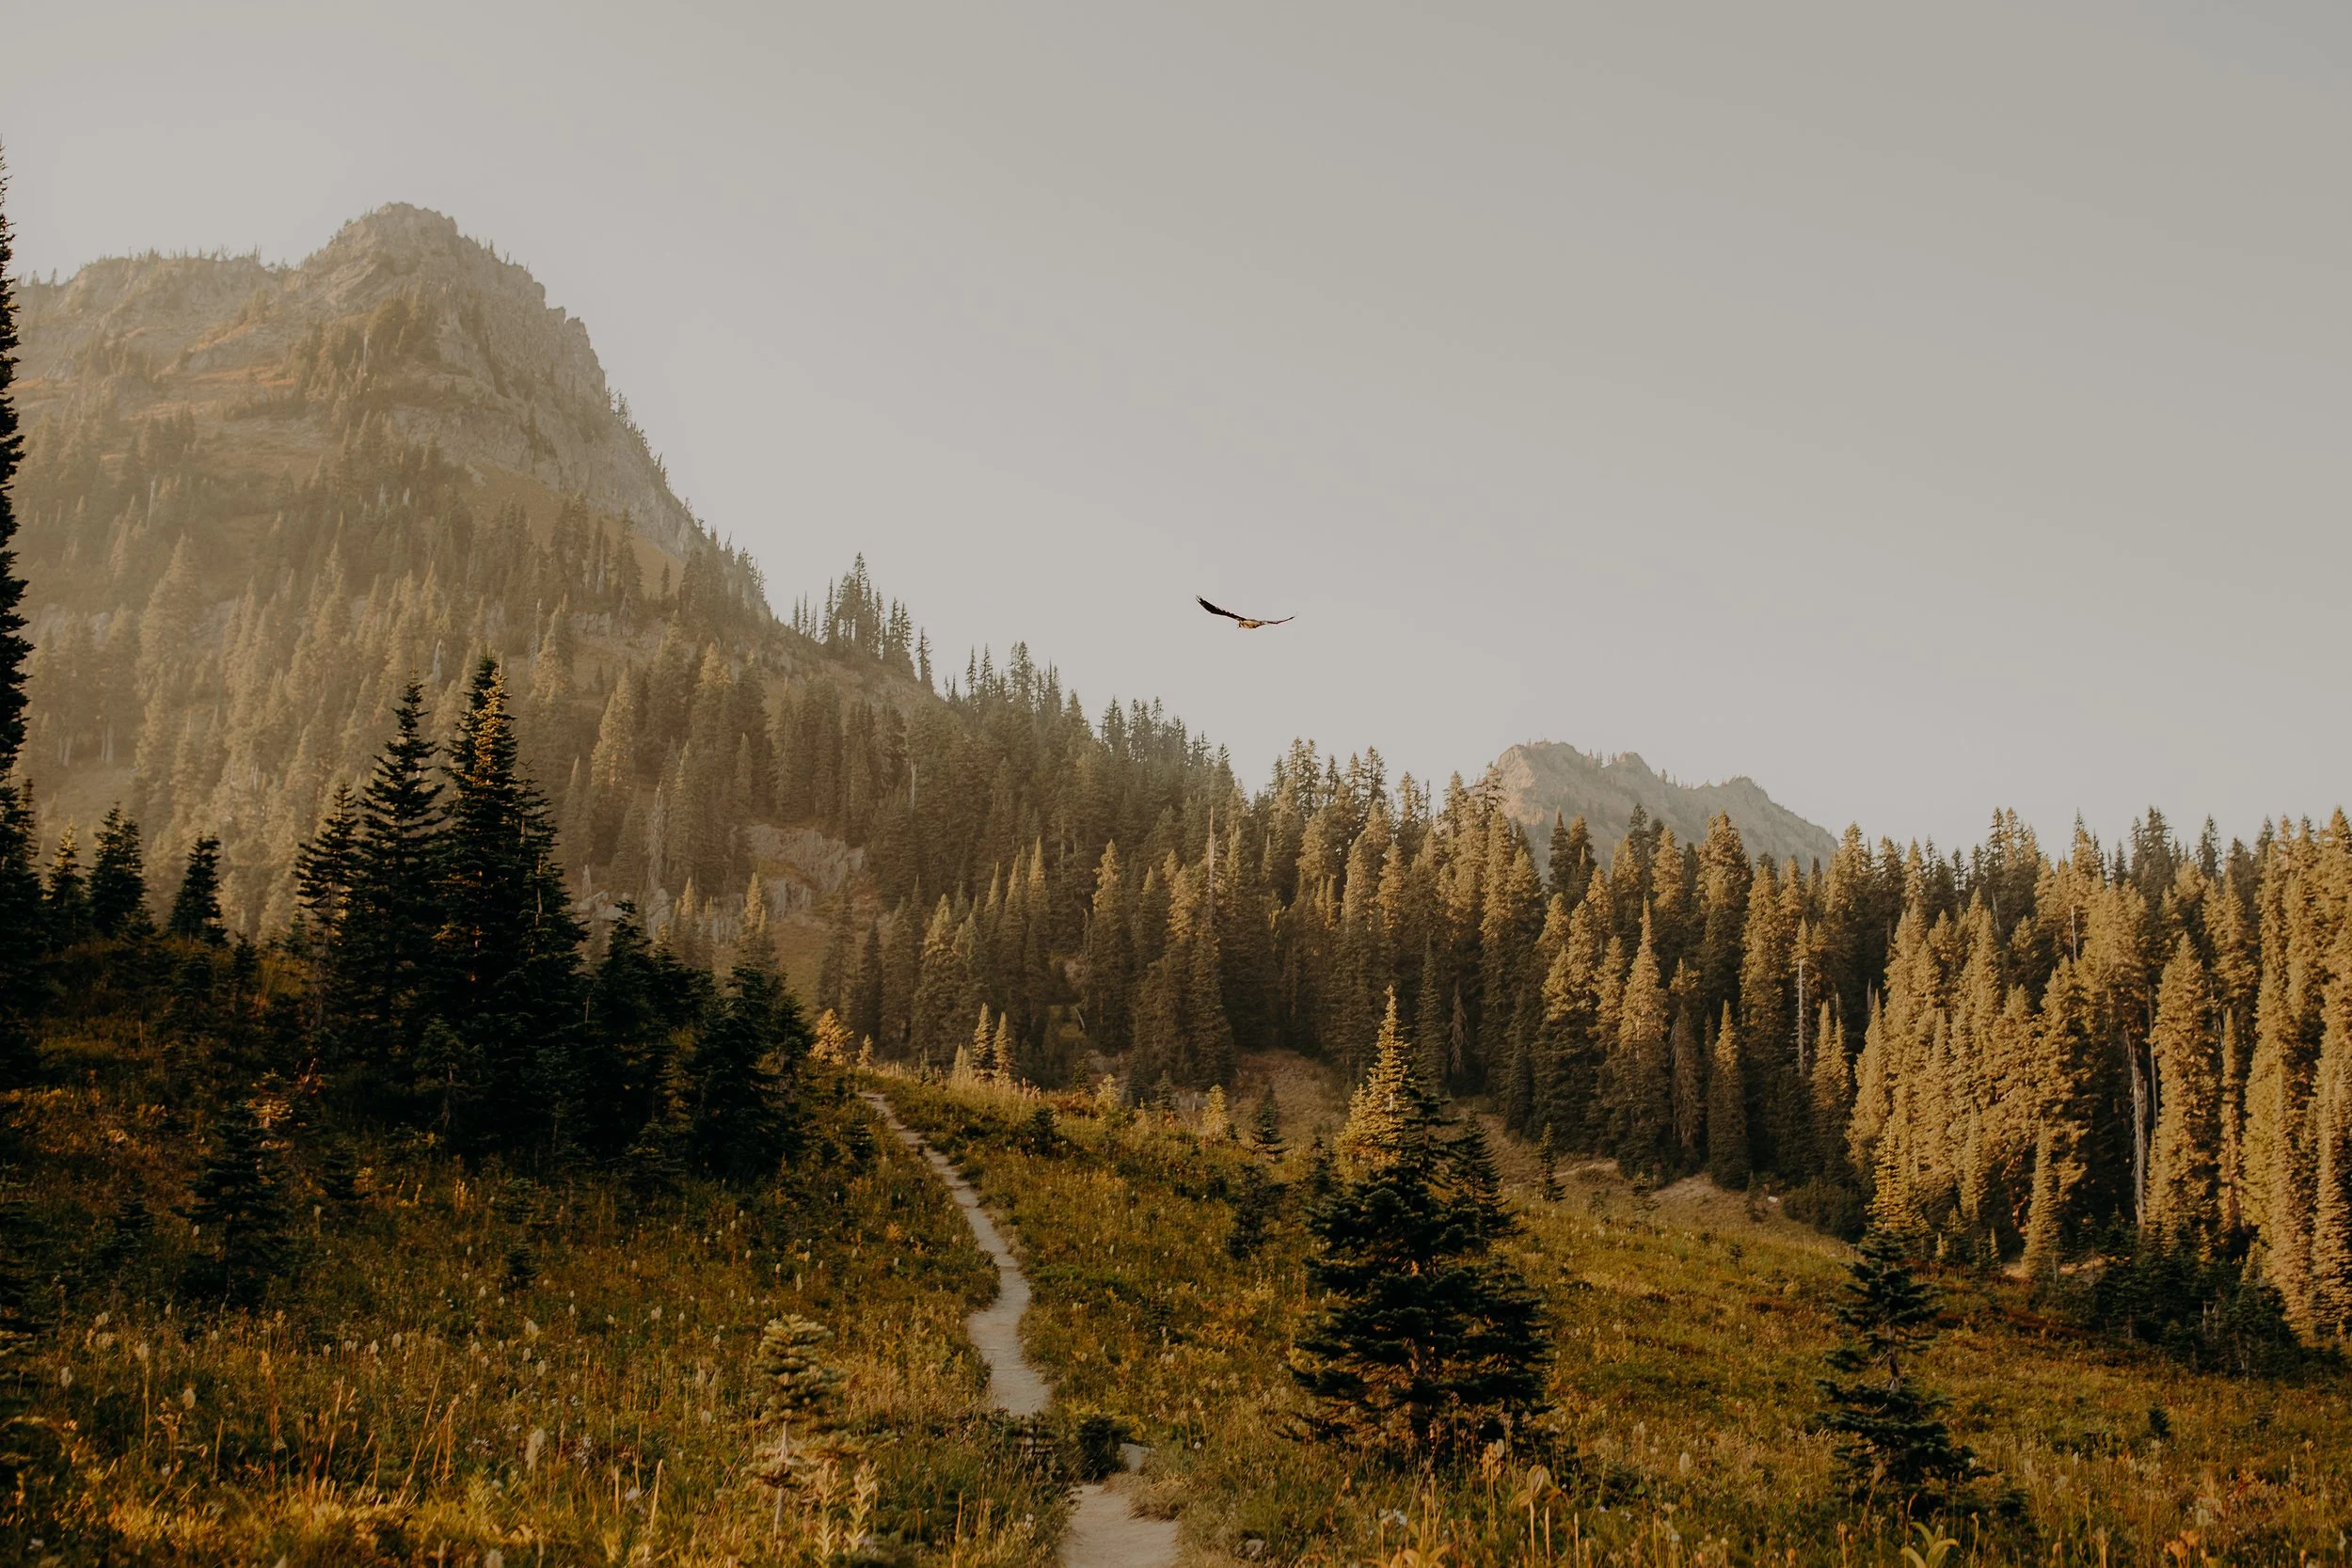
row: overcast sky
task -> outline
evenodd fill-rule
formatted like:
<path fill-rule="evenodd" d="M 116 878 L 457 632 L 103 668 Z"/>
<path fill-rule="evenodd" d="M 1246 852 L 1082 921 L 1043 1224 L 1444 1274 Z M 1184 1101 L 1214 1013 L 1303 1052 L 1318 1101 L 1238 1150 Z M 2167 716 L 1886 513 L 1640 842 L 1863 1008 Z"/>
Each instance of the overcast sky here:
<path fill-rule="evenodd" d="M 1999 803 L 2060 839 L 2078 810 L 2109 837 L 2146 803 L 2249 835 L 2265 812 L 2325 813 L 2352 782 L 2352 8 L 2336 0 L 2228 4 L 1217 5 L 133 5 L 0 3 L 0 110 L 22 268 L 42 274 L 126 250 L 226 248 L 298 261 L 360 211 L 395 199 L 434 207 L 529 266 L 575 314 L 700 515 L 757 554 L 780 608 L 864 554 L 945 650 L 1024 639 L 1089 700 L 1156 694 L 1257 777 L 1294 734 L 1443 777 L 1530 737 L 1640 753 L 1688 781 L 1744 773 L 1816 821 L 1969 843 Z M 1244 635 L 1195 610 L 1193 593 L 1295 626 Z"/>

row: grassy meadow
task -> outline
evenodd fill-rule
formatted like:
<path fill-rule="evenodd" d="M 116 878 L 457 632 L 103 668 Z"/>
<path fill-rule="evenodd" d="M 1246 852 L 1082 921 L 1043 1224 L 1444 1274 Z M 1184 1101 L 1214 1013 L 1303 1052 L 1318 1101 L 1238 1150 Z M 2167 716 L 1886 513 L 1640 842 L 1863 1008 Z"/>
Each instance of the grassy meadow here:
<path fill-rule="evenodd" d="M 903 1115 L 957 1155 L 1021 1240 L 1036 1294 L 1025 1330 L 1030 1351 L 1073 1409 L 1107 1412 L 1153 1448 L 1147 1496 L 1181 1517 L 1187 1557 L 1319 1565 L 1785 1562 L 2108 1564 L 2343 1561 L 2352 1515 L 2352 1423 L 2341 1373 L 2288 1384 L 2205 1375 L 2086 1334 L 2007 1278 L 1939 1270 L 1947 1327 L 1925 1358 L 1925 1379 L 1950 1399 L 1949 1419 L 1992 1472 L 1974 1488 L 1976 1506 L 1926 1535 L 1899 1511 L 1844 1494 L 1827 1437 L 1812 1429 L 1847 1249 L 1773 1213 L 1770 1203 L 1693 1182 L 1645 1195 L 1597 1166 L 1563 1172 L 1561 1198 L 1543 1200 L 1525 1150 L 1500 1150 L 1523 1232 L 1510 1251 L 1548 1302 L 1558 1347 L 1550 1420 L 1465 1473 L 1432 1478 L 1288 1435 L 1297 1404 L 1284 1359 L 1291 1334 L 1311 1309 L 1301 1261 L 1308 1244 L 1295 1195 L 1255 1260 L 1237 1264 L 1224 1247 L 1246 1148 L 1168 1113 L 1104 1113 L 1085 1098 L 899 1083 L 890 1085 Z M 1303 1179 L 1310 1131 L 1340 1120 L 1337 1100 L 1296 1063 L 1282 1063 L 1288 1182 Z M 1033 1117 L 1040 1103 L 1055 1110 L 1053 1150 L 1036 1151 Z"/>
<path fill-rule="evenodd" d="M 266 1107 L 300 1219 L 293 1261 L 260 1310 L 206 1310 L 182 1284 L 200 1240 L 180 1215 L 205 1118 L 165 1113 L 159 1085 L 169 1066 L 133 1037 L 53 1039 L 77 1085 L 26 1097 L 16 1120 L 49 1184 L 19 1196 L 48 1244 L 50 1323 L 20 1360 L 33 1391 L 32 1465 L 0 1523 L 0 1561 L 62 1564 L 417 1564 L 903 1562 L 972 1568 L 1041 1561 L 1059 1524 L 1061 1494 L 1007 1424 L 979 1407 L 984 1379 L 961 1321 L 995 1280 L 934 1178 L 877 1127 L 836 1072 L 811 1066 L 809 1144 L 787 1184 L 754 1193 L 692 1183 L 650 1198 L 612 1181 L 552 1182 L 453 1162 L 427 1142 L 362 1148 L 358 1210 L 339 1212 L 320 1187 L 308 1102 L 290 1092 Z M 760 1422 L 753 1358 L 763 1322 L 792 1311 L 835 1330 L 826 1356 L 845 1373 L 830 1465 L 782 1498 L 757 1474 L 775 1439 Z"/>

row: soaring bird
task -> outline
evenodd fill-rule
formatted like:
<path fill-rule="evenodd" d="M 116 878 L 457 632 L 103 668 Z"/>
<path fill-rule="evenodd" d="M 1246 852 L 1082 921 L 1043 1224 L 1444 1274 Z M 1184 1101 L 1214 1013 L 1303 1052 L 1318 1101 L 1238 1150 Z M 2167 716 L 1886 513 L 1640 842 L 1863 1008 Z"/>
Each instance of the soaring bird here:
<path fill-rule="evenodd" d="M 1240 629 L 1253 629 L 1285 624 L 1295 616 L 1288 616 L 1278 619 L 1259 619 L 1244 616 L 1219 607 L 1196 594 L 1197 601 L 1205 611 L 1234 621 Z"/>

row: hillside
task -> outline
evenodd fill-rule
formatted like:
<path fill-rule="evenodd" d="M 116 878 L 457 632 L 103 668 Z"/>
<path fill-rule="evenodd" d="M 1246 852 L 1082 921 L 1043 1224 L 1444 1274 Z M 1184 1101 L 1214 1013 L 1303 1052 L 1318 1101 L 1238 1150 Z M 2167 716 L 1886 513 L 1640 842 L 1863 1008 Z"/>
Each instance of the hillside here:
<path fill-rule="evenodd" d="M 286 918 L 293 850 L 317 823 L 333 786 L 362 776 L 403 680 L 421 678 L 443 719 L 476 654 L 501 657 L 534 699 L 532 759 L 552 791 L 595 734 L 596 689 L 628 658 L 649 659 L 673 632 L 691 638 L 688 658 L 723 643 L 733 664 L 785 664 L 756 571 L 693 520 L 605 380 L 581 324 L 547 304 L 540 285 L 436 214 L 391 206 L 352 222 L 299 267 L 271 268 L 246 258 L 151 256 L 90 263 L 65 283 L 19 285 L 22 357 L 16 393 L 28 451 L 14 490 L 36 653 L 26 763 L 53 832 L 120 803 L 174 850 L 207 831 L 224 840 L 232 923 L 255 931 Z"/>
<path fill-rule="evenodd" d="M 167 409 L 190 415 L 223 463 L 294 475 L 310 467 L 359 420 L 377 416 L 400 440 L 432 443 L 485 491 L 550 510 L 561 496 L 579 493 L 595 511 L 628 518 L 636 536 L 675 569 L 701 540 L 698 526 L 606 379 L 582 322 L 551 304 L 527 270 L 463 234 L 448 216 L 396 203 L 347 223 L 327 245 L 294 267 L 271 267 L 248 257 L 149 255 L 91 262 L 61 284 L 20 283 L 20 413 L 31 427 L 102 396 L 125 419 Z"/>
<path fill-rule="evenodd" d="M 1585 818 L 1598 859 L 1606 864 L 1639 808 L 1652 823 L 1663 823 L 1685 844 L 1704 838 L 1708 822 L 1719 814 L 1730 816 L 1750 856 L 1766 856 L 1778 863 L 1794 858 L 1802 867 L 1828 861 L 1836 848 L 1835 835 L 1774 802 L 1754 780 L 1741 776 L 1718 784 L 1687 785 L 1658 774 L 1635 752 L 1602 758 L 1564 743 L 1538 741 L 1510 747 L 1492 765 L 1505 815 L 1527 832 L 1540 863 L 1546 857 L 1555 819 Z"/>

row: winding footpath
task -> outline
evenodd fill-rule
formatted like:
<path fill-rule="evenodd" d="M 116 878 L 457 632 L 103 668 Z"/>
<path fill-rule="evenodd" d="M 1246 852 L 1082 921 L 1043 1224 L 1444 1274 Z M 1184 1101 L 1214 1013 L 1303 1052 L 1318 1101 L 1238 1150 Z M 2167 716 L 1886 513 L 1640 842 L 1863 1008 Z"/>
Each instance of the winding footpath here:
<path fill-rule="evenodd" d="M 980 1205 L 977 1193 L 950 1160 L 898 1119 L 886 1098 L 876 1091 L 861 1095 L 904 1145 L 924 1158 L 951 1193 L 979 1245 L 996 1267 L 1000 1288 L 993 1303 L 967 1317 L 967 1333 L 990 1370 L 989 1399 L 996 1407 L 1017 1417 L 1043 1411 L 1051 1402 L 1051 1386 L 1023 1354 L 1018 1329 L 1031 1297 L 1030 1286 L 1002 1234 Z M 1062 1568 L 1168 1568 L 1177 1558 L 1177 1527 L 1174 1521 L 1150 1519 L 1135 1513 L 1122 1495 L 1103 1482 L 1080 1486 L 1062 1549 Z"/>

